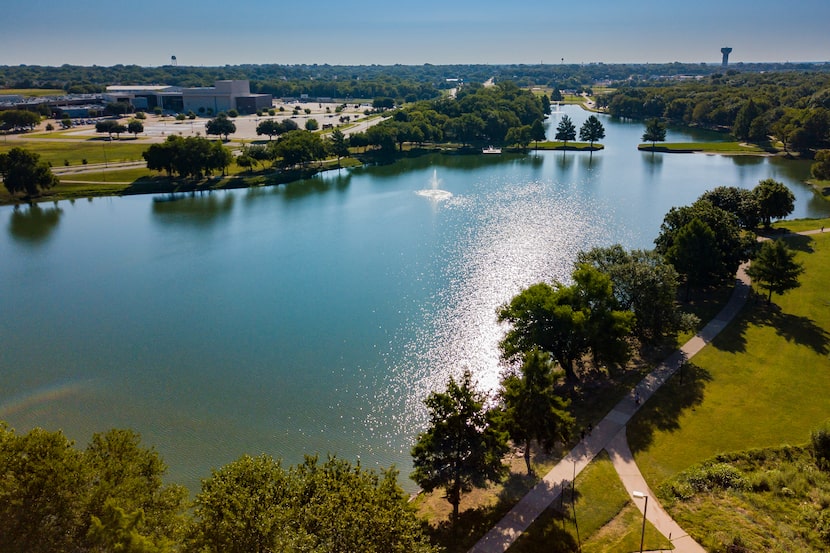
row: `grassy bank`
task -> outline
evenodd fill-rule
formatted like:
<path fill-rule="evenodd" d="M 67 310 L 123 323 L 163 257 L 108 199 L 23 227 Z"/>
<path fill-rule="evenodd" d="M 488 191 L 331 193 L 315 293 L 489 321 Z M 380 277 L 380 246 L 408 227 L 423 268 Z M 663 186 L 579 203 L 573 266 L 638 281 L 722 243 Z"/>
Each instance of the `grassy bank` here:
<path fill-rule="evenodd" d="M 646 143 L 638 145 L 638 150 L 651 152 L 666 153 L 706 153 L 729 154 L 763 154 L 768 152 L 757 145 L 744 144 L 737 142 L 703 142 L 701 143 L 662 143 L 654 146 L 650 143 Z"/>
<path fill-rule="evenodd" d="M 578 151 L 596 151 L 604 149 L 604 145 L 598 143 L 594 143 L 592 148 L 589 142 L 567 142 L 567 143 L 560 141 L 541 141 L 537 143 L 535 142 L 531 143 L 532 149 L 539 150 L 555 150 Z"/>
<path fill-rule="evenodd" d="M 776 447 L 784 443 L 803 443 L 812 429 L 830 415 L 830 316 L 823 277 L 830 268 L 830 234 L 789 238 L 790 245 L 798 251 L 797 258 L 805 267 L 801 287 L 782 296 L 776 296 L 770 306 L 761 298 L 752 298 L 739 316 L 679 374 L 670 380 L 640 411 L 629 426 L 629 440 L 640 468 L 651 486 L 655 487 L 693 465 L 715 455 L 754 448 Z M 828 221 L 781 223 L 794 229 L 817 228 Z M 705 530 L 691 526 L 685 529 L 700 539 L 705 537 Z M 766 516 L 760 510 L 746 516 Z"/>

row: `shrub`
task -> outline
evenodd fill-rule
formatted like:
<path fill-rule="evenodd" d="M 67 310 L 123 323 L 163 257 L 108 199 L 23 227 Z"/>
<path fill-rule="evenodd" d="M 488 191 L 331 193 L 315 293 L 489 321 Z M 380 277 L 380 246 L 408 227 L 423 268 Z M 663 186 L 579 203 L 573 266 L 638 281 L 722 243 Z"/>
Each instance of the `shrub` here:
<path fill-rule="evenodd" d="M 230 109 L 227 114 L 230 117 L 234 118 L 239 116 L 239 114 L 237 110 L 235 109 Z"/>
<path fill-rule="evenodd" d="M 826 422 L 820 427 L 811 433 L 811 442 L 812 452 L 817 464 L 822 470 L 826 470 L 830 469 L 830 422 Z"/>

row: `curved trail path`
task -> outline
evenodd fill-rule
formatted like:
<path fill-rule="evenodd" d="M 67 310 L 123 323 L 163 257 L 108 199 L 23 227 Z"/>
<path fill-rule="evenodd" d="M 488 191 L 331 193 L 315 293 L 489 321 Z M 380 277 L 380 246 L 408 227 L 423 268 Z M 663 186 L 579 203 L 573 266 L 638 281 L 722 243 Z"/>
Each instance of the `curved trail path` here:
<path fill-rule="evenodd" d="M 554 500 L 558 498 L 561 492 L 602 450 L 606 449 L 629 494 L 635 489 L 648 494 L 650 499 L 647 519 L 673 543 L 676 551 L 683 553 L 705 553 L 704 549 L 687 535 L 665 512 L 654 498 L 633 460 L 625 435 L 626 425 L 637 410 L 657 390 L 688 360 L 705 347 L 737 314 L 746 302 L 750 287 L 745 264 L 739 268 L 733 293 L 724 308 L 696 335 L 659 365 L 623 398 L 595 427 L 591 433 L 582 440 L 521 499 L 507 515 L 470 549 L 470 553 L 504 553 L 510 546 Z M 641 400 L 639 406 L 634 399 L 638 393 Z M 643 502 L 637 501 L 638 508 L 643 509 Z"/>
<path fill-rule="evenodd" d="M 724 308 L 697 334 L 652 371 L 634 388 L 597 424 L 592 433 L 582 440 L 521 499 L 507 515 L 470 549 L 469 553 L 504 553 L 510 546 L 561 493 L 598 453 L 605 448 L 629 496 L 635 490 L 648 494 L 650 501 L 646 518 L 674 545 L 674 551 L 681 553 L 705 553 L 704 549 L 687 534 L 663 509 L 648 486 L 635 463 L 626 438 L 626 425 L 633 415 L 682 365 L 700 351 L 731 322 L 744 306 L 750 290 L 750 280 L 746 272 L 748 264 L 743 264 L 738 269 L 733 293 Z M 793 234 L 808 235 L 824 233 L 823 227 L 819 230 L 806 231 Z M 634 501 L 642 512 L 645 502 Z M 639 406 L 634 400 L 638 393 L 641 400 Z M 770 237 L 758 237 L 763 241 Z"/>

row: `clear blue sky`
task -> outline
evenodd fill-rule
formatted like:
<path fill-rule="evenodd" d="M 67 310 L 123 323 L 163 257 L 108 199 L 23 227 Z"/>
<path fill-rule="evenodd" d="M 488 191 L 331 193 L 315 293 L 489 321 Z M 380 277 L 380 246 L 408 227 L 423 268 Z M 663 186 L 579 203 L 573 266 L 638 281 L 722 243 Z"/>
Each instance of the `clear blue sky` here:
<path fill-rule="evenodd" d="M 465 0 L 422 0 L 399 3 L 379 0 L 287 2 L 283 0 L 144 0 L 129 2 L 92 0 L 2 0 L 0 7 L 0 65 L 112 65 L 116 64 L 165 65 L 176 54 L 180 65 L 216 65 L 250 63 L 388 64 L 507 63 L 591 63 L 719 62 L 721 46 L 733 47 L 731 61 L 830 61 L 830 0 L 692 0 L 591 0 L 586 2 Z"/>

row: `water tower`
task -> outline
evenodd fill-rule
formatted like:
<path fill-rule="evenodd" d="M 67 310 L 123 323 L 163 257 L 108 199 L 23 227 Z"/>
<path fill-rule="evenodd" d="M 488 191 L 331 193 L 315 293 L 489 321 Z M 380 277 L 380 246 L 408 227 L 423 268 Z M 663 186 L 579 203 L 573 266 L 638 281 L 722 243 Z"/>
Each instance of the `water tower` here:
<path fill-rule="evenodd" d="M 732 47 L 723 47 L 722 49 L 721 47 L 722 59 L 722 66 L 725 67 L 728 65 L 728 61 L 729 55 L 732 51 Z"/>
<path fill-rule="evenodd" d="M 176 66 L 177 66 L 177 57 L 174 55 L 172 55 L 171 58 L 171 65 Z"/>

